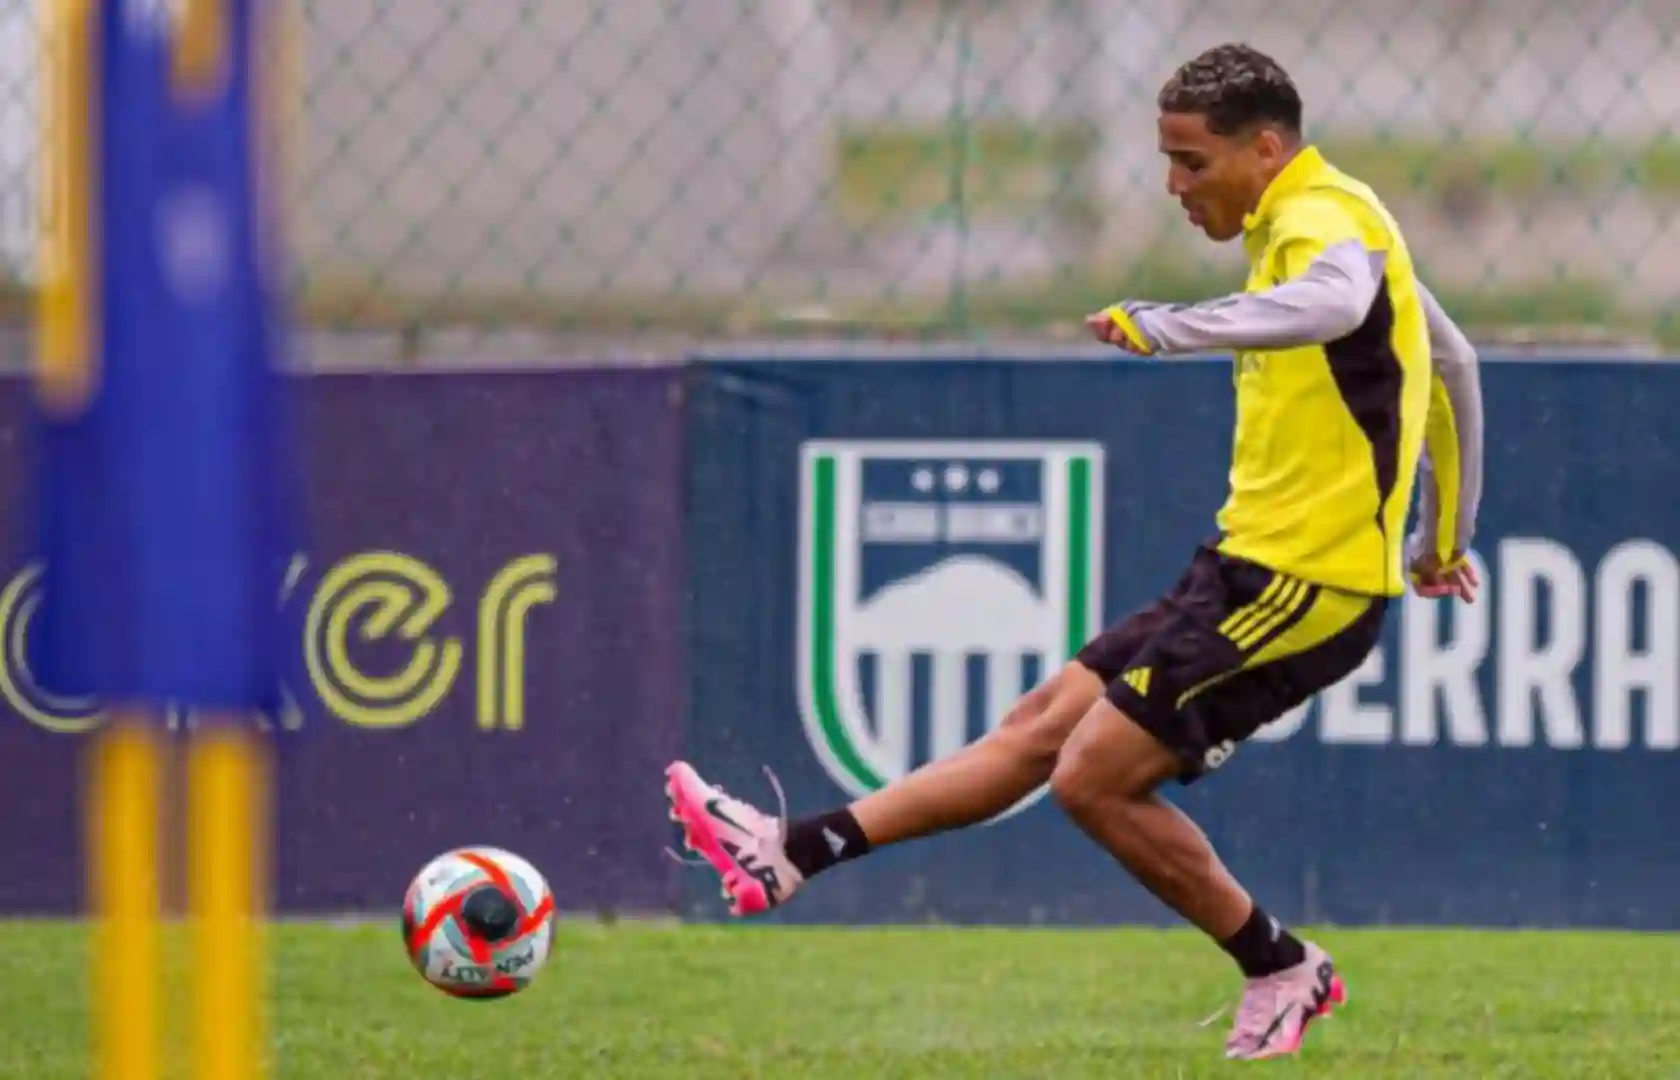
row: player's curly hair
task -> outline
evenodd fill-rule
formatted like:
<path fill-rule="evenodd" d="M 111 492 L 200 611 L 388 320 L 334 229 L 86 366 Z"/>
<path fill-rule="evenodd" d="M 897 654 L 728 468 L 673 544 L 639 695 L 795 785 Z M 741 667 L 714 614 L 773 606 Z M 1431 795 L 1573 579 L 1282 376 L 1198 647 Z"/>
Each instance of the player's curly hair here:
<path fill-rule="evenodd" d="M 1281 65 L 1269 56 L 1246 44 L 1226 43 L 1209 49 L 1180 66 L 1159 92 L 1157 103 L 1162 112 L 1192 113 L 1204 116 L 1210 131 L 1223 135 L 1234 134 L 1257 125 L 1271 123 L 1297 136 L 1302 130 L 1303 103 L 1294 82 Z"/>

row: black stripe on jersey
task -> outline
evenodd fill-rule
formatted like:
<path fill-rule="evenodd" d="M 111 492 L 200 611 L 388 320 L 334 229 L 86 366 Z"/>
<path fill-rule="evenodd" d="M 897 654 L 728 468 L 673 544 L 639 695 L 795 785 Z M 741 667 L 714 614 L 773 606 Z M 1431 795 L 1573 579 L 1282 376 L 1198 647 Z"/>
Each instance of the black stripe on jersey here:
<path fill-rule="evenodd" d="M 1370 444 L 1379 497 L 1376 524 L 1383 531 L 1383 512 L 1398 483 L 1403 368 L 1392 342 L 1395 314 L 1386 273 L 1366 318 L 1352 333 L 1325 345 L 1330 369 L 1341 397 Z"/>

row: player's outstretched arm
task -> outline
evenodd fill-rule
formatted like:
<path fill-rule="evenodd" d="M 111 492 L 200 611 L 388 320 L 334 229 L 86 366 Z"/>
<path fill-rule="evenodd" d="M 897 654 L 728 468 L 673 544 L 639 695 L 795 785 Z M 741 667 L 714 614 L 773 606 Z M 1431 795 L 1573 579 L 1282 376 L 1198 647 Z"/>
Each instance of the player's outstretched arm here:
<path fill-rule="evenodd" d="M 1473 542 L 1483 483 L 1483 416 L 1478 357 L 1472 344 L 1420 281 L 1417 286 L 1427 322 L 1434 368 L 1424 454 L 1419 465 L 1420 500 L 1417 525 L 1407 542 L 1407 554 L 1414 585 L 1421 596 L 1454 596 L 1472 602 L 1479 582 L 1466 556 Z"/>
<path fill-rule="evenodd" d="M 1383 279 L 1385 256 L 1350 238 L 1317 246 L 1297 259 L 1302 267 L 1279 284 L 1263 291 L 1238 293 L 1195 304 L 1162 304 L 1125 300 L 1087 318 L 1087 325 L 1098 339 L 1140 355 L 1166 355 L 1228 350 L 1277 349 L 1331 342 L 1356 330 L 1366 318 Z"/>

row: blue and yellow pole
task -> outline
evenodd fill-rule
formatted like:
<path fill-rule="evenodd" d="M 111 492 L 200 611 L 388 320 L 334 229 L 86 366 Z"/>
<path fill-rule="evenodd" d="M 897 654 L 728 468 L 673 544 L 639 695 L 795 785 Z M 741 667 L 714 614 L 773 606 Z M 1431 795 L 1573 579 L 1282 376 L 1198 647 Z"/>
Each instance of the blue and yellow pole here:
<path fill-rule="evenodd" d="M 42 130 L 47 136 L 36 351 L 43 596 L 40 676 L 49 688 L 113 703 L 90 747 L 86 797 L 89 895 L 97 923 L 92 990 L 95 1080 L 158 1080 L 161 1065 L 160 906 L 170 710 L 188 708 L 185 859 L 192 956 L 191 1057 L 194 1080 L 257 1080 L 265 1074 L 263 929 L 269 885 L 272 817 L 269 747 L 255 720 L 278 705 L 283 652 L 278 596 L 284 567 L 297 542 L 289 434 L 278 396 L 286 317 L 279 296 L 281 102 L 294 91 L 285 0 L 200 0 L 142 5 L 126 0 L 42 0 L 47 44 Z"/>

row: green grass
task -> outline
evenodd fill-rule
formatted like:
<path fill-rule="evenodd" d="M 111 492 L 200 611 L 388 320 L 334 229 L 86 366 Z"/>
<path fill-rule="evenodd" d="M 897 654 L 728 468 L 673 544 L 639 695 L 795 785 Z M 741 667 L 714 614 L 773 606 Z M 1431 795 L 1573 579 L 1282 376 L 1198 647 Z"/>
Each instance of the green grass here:
<path fill-rule="evenodd" d="M 276 1036 L 275 1080 L 408 1080 L 436 1077 L 489 1077 L 528 1080 L 957 1080 L 1160 1080 L 1265 1073 L 1350 1080 L 1668 1078 L 1680 1076 L 1680 941 L 1668 936 L 1325 930 L 1317 939 L 1333 950 L 1351 985 L 1349 1007 L 1316 1026 L 1300 1060 L 1252 1065 L 1225 1064 L 1219 1055 L 1225 1019 L 1203 1029 L 1197 1022 L 1232 1000 L 1237 981 L 1225 958 L 1185 932 L 914 929 L 891 931 L 726 928 L 570 927 L 538 984 L 520 997 L 489 1003 L 456 1002 L 425 986 L 405 964 L 393 924 L 348 929 L 286 925 L 274 933 L 272 1021 Z M 0 1079 L 65 1080 L 85 1076 L 84 934 L 65 924 L 3 923 L 0 948 L 10 959 L 3 998 L 8 1007 Z"/>
<path fill-rule="evenodd" d="M 1680 141 L 1668 137 L 1619 143 L 1598 139 L 1538 142 L 1508 139 L 1385 137 L 1354 138 L 1329 136 L 1321 143 L 1328 157 L 1381 192 L 1397 197 L 1406 192 L 1436 195 L 1451 187 L 1473 186 L 1503 198 L 1519 199 L 1553 195 L 1562 197 L 1603 199 L 1621 192 L 1669 201 L 1680 196 Z"/>
<path fill-rule="evenodd" d="M 833 199 L 845 221 L 864 227 L 910 218 L 947 219 L 960 205 L 963 215 L 981 218 L 1028 215 L 1057 218 L 1072 224 L 1096 215 L 1078 175 L 1094 164 L 1100 147 L 1099 133 L 1092 125 L 1079 123 L 1037 124 L 1008 120 L 987 120 L 964 124 L 890 124 L 838 130 L 833 157 Z"/>
<path fill-rule="evenodd" d="M 1085 182 L 1100 150 L 1099 133 L 1089 124 L 996 119 L 971 122 L 887 123 L 839 130 L 833 154 L 833 200 L 846 220 L 863 227 L 910 219 L 940 220 L 960 210 L 968 218 L 1052 216 L 1075 222 L 1092 213 Z M 1615 141 L 1594 138 L 1577 140 L 1496 139 L 1447 135 L 1425 138 L 1400 134 L 1359 136 L 1331 133 L 1319 140 L 1330 158 L 1395 200 L 1413 194 L 1434 200 L 1454 191 L 1477 190 L 1502 199 L 1555 197 L 1605 199 L 1624 193 L 1664 201 L 1680 198 L 1680 139 L 1669 137 Z"/>
<path fill-rule="evenodd" d="M 399 334 L 409 353 L 418 354 L 431 329 L 534 329 L 547 332 L 686 339 L 695 346 L 722 339 L 748 337 L 920 340 L 983 340 L 1016 334 L 1051 341 L 1085 341 L 1080 317 L 1124 295 L 1167 301 L 1193 301 L 1241 287 L 1241 273 L 1208 273 L 1164 259 L 1148 258 L 1105 272 L 1093 270 L 1050 275 L 1039 281 L 999 280 L 982 272 L 945 290 L 899 291 L 886 281 L 875 296 L 791 303 L 767 286 L 765 294 L 637 294 L 608 290 L 589 296 L 558 296 L 535 292 L 462 290 L 444 295 L 395 293 L 372 281 L 319 281 L 299 299 L 301 323 L 315 329 L 375 331 Z M 1561 281 L 1520 288 L 1453 289 L 1434 282 L 1437 297 L 1474 338 L 1526 331 L 1542 339 L 1577 340 L 1576 329 L 1588 327 L 1680 352 L 1680 307 L 1630 304 L 1612 281 Z M 25 289 L 0 283 L 0 324 L 29 319 L 31 299 Z M 825 307 L 823 317 L 789 313 L 813 302 Z"/>

